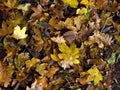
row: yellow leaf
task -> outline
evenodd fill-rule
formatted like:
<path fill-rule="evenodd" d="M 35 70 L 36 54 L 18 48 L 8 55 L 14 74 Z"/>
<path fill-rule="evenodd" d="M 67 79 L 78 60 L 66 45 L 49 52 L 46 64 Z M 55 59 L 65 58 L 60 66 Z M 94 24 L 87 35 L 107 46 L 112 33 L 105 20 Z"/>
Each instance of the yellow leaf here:
<path fill-rule="evenodd" d="M 37 63 L 40 61 L 40 60 L 36 58 L 32 58 L 31 60 L 28 60 L 24 63 L 26 64 L 26 68 L 28 68 L 28 70 L 32 67 Z"/>
<path fill-rule="evenodd" d="M 48 72 L 46 69 L 48 65 L 47 63 L 43 63 L 41 64 L 37 64 L 36 69 L 37 72 L 42 76 L 46 76 Z"/>
<path fill-rule="evenodd" d="M 73 62 L 75 64 L 79 64 L 80 63 L 78 59 L 74 59 Z"/>
<path fill-rule="evenodd" d="M 87 77 L 87 82 L 92 81 L 94 81 L 94 85 L 97 85 L 101 80 L 102 82 L 103 78 L 101 74 L 97 68 L 98 67 L 94 67 L 92 68 L 87 71 L 89 74 L 88 79 Z"/>
<path fill-rule="evenodd" d="M 76 8 L 78 7 L 78 0 L 62 0 L 63 2 L 69 5 L 71 6 L 69 7 Z"/>
<path fill-rule="evenodd" d="M 87 8 L 81 8 L 83 9 L 78 9 L 76 10 L 76 14 L 81 14 L 82 15 L 86 13 L 87 13 L 88 9 L 87 11 Z"/>
<path fill-rule="evenodd" d="M 29 35 L 25 34 L 27 27 L 22 27 L 24 28 L 20 29 L 20 26 L 16 25 L 18 26 L 14 27 L 14 31 L 12 36 L 16 39 L 18 40 L 19 39 L 24 39 Z"/>
<path fill-rule="evenodd" d="M 59 50 L 62 52 L 58 54 L 59 59 L 63 61 L 61 61 L 61 65 L 64 69 L 68 68 L 74 64 L 79 64 L 79 59 L 78 61 L 79 55 L 79 49 L 75 46 L 77 45 L 73 43 L 69 46 L 68 46 L 64 43 L 60 43 L 62 44 L 58 44 Z"/>
<path fill-rule="evenodd" d="M 15 7 L 15 6 L 18 2 L 18 0 L 7 0 L 7 2 L 4 2 L 4 5 L 11 9 Z"/>
<path fill-rule="evenodd" d="M 91 6 L 95 7 L 93 6 L 95 6 L 93 1 L 91 0 L 90 1 L 86 0 L 83 0 L 79 3 L 85 5 L 87 8 Z"/>
<path fill-rule="evenodd" d="M 51 57 L 53 60 L 58 62 L 59 60 L 59 58 L 55 55 L 51 54 Z"/>
<path fill-rule="evenodd" d="M 26 12 L 27 11 L 30 9 L 28 8 L 32 5 L 29 3 L 25 3 L 27 4 L 21 4 L 16 8 Z"/>

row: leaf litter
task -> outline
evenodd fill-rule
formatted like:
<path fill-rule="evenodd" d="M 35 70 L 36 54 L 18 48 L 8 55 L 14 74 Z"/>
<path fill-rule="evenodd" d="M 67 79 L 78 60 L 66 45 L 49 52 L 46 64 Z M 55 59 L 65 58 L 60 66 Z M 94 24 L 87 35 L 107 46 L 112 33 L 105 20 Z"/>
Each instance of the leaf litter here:
<path fill-rule="evenodd" d="M 119 0 L 5 0 L 1 0 L 0 3 L 0 90 L 119 90 L 120 80 L 120 47 L 120 11 Z"/>

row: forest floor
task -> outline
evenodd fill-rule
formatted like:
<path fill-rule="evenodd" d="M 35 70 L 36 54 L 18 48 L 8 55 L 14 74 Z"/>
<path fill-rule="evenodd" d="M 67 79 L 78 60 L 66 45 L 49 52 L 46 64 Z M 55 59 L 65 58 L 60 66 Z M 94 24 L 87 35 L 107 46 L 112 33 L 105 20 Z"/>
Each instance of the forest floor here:
<path fill-rule="evenodd" d="M 120 90 L 120 0 L 0 0 L 0 90 Z"/>

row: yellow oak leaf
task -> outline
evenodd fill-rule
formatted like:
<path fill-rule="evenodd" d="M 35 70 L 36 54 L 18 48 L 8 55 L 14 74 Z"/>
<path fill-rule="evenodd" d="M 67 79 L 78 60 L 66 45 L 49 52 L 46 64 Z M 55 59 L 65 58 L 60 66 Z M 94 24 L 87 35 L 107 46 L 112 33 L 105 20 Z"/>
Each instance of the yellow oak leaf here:
<path fill-rule="evenodd" d="M 67 4 L 71 7 L 73 8 L 77 8 L 78 6 L 78 0 L 62 0 L 63 2 Z"/>
<path fill-rule="evenodd" d="M 12 36 L 16 39 L 18 40 L 19 39 L 24 39 L 29 35 L 25 34 L 25 33 L 27 29 L 27 27 L 22 27 L 24 28 L 20 29 L 20 26 L 16 25 L 18 26 L 14 27 L 14 31 Z"/>

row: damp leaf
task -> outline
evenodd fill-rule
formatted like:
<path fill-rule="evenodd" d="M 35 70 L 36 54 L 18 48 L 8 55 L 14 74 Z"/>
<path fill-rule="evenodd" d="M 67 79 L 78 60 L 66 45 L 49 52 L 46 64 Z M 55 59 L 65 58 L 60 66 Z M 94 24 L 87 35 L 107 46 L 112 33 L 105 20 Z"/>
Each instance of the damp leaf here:
<path fill-rule="evenodd" d="M 12 36 L 16 39 L 18 40 L 19 39 L 24 39 L 29 35 L 25 34 L 25 33 L 27 29 L 27 27 L 22 27 L 24 28 L 20 29 L 20 26 L 16 25 L 18 26 L 14 27 L 14 31 Z"/>
<path fill-rule="evenodd" d="M 90 68 L 87 72 L 89 73 L 89 76 L 87 78 L 87 82 L 92 81 L 94 82 L 94 85 L 96 85 L 101 81 L 103 80 L 103 76 L 102 75 L 96 66 L 92 67 L 94 68 Z"/>
<path fill-rule="evenodd" d="M 71 6 L 69 7 L 76 8 L 78 7 L 78 0 L 62 0 L 63 2 L 69 5 Z"/>

